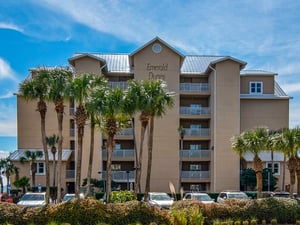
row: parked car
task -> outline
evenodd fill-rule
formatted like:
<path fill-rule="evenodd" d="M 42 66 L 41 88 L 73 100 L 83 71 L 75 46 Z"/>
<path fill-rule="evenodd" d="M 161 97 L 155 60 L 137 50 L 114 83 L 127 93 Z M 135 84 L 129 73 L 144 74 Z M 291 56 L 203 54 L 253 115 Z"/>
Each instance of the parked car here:
<path fill-rule="evenodd" d="M 214 200 L 206 193 L 196 193 L 192 192 L 190 193 L 186 193 L 183 198 L 183 200 L 195 200 L 203 202 L 201 203 L 209 204 L 214 202 Z"/>
<path fill-rule="evenodd" d="M 75 194 L 65 194 L 62 200 L 62 202 L 68 201 L 74 199 L 75 198 Z M 79 196 L 80 199 L 83 199 L 84 198 L 84 194 L 82 193 L 80 193 Z"/>
<path fill-rule="evenodd" d="M 44 192 L 27 192 L 22 196 L 17 204 L 17 205 L 22 206 L 39 206 L 46 205 L 46 193 Z"/>
<path fill-rule="evenodd" d="M 218 203 L 225 201 L 227 199 L 250 199 L 247 195 L 247 194 L 241 191 L 222 191 L 224 192 L 220 192 L 217 198 L 217 202 L 220 202 Z"/>
<path fill-rule="evenodd" d="M 7 193 L 4 193 L 0 194 L 0 202 L 4 202 L 13 203 L 13 199 L 14 200 L 12 195 L 10 195 Z"/>
<path fill-rule="evenodd" d="M 149 192 L 149 204 L 153 206 L 158 206 L 160 208 L 169 208 L 173 205 L 174 201 L 167 193 L 161 192 Z"/>

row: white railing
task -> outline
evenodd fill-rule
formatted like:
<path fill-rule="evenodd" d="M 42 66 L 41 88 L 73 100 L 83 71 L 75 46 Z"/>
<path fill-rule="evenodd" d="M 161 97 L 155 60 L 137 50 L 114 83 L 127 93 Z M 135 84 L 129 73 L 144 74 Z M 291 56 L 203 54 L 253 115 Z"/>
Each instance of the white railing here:
<path fill-rule="evenodd" d="M 180 83 L 180 91 L 195 92 L 199 91 L 200 92 L 205 92 L 209 91 L 209 84 L 207 83 Z"/>
<path fill-rule="evenodd" d="M 118 150 L 115 149 L 112 154 L 112 157 L 115 158 L 133 158 L 134 156 L 134 150 L 130 149 L 120 149 L 122 150 L 118 149 Z M 106 159 L 107 155 L 107 150 L 103 150 L 102 153 L 102 158 L 105 159 Z"/>
<path fill-rule="evenodd" d="M 128 86 L 128 83 L 125 81 L 118 82 L 114 82 L 110 81 L 109 84 L 110 88 L 114 89 L 115 88 L 120 88 L 124 90 L 126 90 Z"/>
<path fill-rule="evenodd" d="M 188 178 L 193 179 L 206 179 L 210 178 L 210 171 L 182 171 L 181 174 L 181 178 L 190 179 Z"/>
<path fill-rule="evenodd" d="M 210 134 L 210 129 L 208 128 L 184 128 L 185 132 L 185 136 L 209 136 Z"/>
<path fill-rule="evenodd" d="M 180 114 L 183 115 L 210 115 L 210 107 L 198 107 L 200 108 L 189 107 L 181 106 L 180 109 Z"/>
<path fill-rule="evenodd" d="M 112 180 L 118 182 L 134 182 L 135 178 L 135 172 L 133 171 L 112 171 Z M 107 175 L 106 171 L 103 171 L 102 174 L 102 179 L 106 180 L 106 175 Z"/>
<path fill-rule="evenodd" d="M 181 150 L 180 153 L 181 158 L 210 158 L 210 150 Z"/>

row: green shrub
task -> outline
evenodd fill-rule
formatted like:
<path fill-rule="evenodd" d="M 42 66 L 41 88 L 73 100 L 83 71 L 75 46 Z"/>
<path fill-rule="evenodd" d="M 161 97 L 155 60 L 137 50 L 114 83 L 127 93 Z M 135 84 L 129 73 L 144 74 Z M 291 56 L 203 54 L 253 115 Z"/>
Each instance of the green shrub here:
<path fill-rule="evenodd" d="M 131 192 L 126 190 L 124 191 L 113 191 L 111 194 L 111 203 L 121 203 L 129 201 L 132 201 L 134 198 L 134 194 Z"/>

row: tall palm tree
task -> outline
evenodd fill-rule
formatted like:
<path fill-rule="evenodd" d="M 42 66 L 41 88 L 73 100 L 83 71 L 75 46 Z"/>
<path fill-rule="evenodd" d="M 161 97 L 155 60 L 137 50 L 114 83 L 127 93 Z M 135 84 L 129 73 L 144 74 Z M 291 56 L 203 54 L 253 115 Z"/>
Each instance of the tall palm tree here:
<path fill-rule="evenodd" d="M 280 142 L 282 149 L 283 153 L 288 157 L 287 166 L 289 171 L 290 177 L 290 195 L 293 196 L 294 186 L 296 182 L 296 174 L 298 166 L 297 153 L 298 153 L 299 145 L 297 138 L 297 137 L 299 133 L 299 128 L 289 129 L 290 128 L 286 128 L 282 130 L 282 132 Z"/>
<path fill-rule="evenodd" d="M 2 159 L 0 160 L 0 164 L 3 165 L 5 175 L 7 179 L 7 183 L 6 186 L 8 187 L 10 183 L 10 178 L 11 174 L 13 174 L 19 171 L 18 170 L 18 169 L 12 162 L 9 158 L 5 158 L 7 159 Z"/>
<path fill-rule="evenodd" d="M 118 130 L 119 130 L 123 127 L 128 126 L 128 122 L 129 116 L 124 114 L 124 105 L 125 99 L 123 90 L 119 88 L 113 89 L 108 89 L 103 92 L 103 88 L 101 87 L 95 89 L 91 95 L 89 102 L 90 107 L 96 108 L 98 118 L 100 123 L 100 127 L 107 136 L 106 148 L 108 153 L 106 171 L 107 175 L 106 190 L 106 200 L 109 204 L 111 197 L 111 192 L 112 172 L 111 168 L 112 160 L 112 155 L 115 143 L 114 142 L 114 138 Z"/>
<path fill-rule="evenodd" d="M 53 156 L 53 187 L 55 187 L 56 183 L 56 155 L 57 151 L 56 144 L 57 144 L 59 139 L 57 135 L 55 134 L 54 134 L 51 136 L 46 137 L 46 142 L 49 147 L 51 147 L 51 152 Z"/>
<path fill-rule="evenodd" d="M 90 143 L 89 160 L 87 174 L 87 182 L 86 195 L 90 194 L 91 182 L 92 168 L 93 164 L 94 152 L 94 138 L 95 128 L 97 124 L 97 120 L 95 116 L 96 112 L 96 108 L 92 105 L 90 105 L 88 101 L 85 101 L 85 106 L 89 120 L 90 124 Z M 91 88 L 89 91 L 91 95 L 91 91 L 93 91 L 93 88 L 97 88 L 99 92 L 102 91 L 104 95 L 106 89 L 108 88 L 108 84 L 107 80 L 104 76 L 97 74 L 91 74 L 92 77 L 91 82 Z"/>
<path fill-rule="evenodd" d="M 20 161 L 21 163 L 30 162 L 31 166 L 32 183 L 32 187 L 34 187 L 36 186 L 35 181 L 35 177 L 37 170 L 37 164 L 36 162 L 37 158 L 41 158 L 43 156 L 43 152 L 41 151 L 28 151 L 28 149 L 25 153 L 25 156 L 22 156 L 20 159 Z"/>
<path fill-rule="evenodd" d="M 49 204 L 50 194 L 50 182 L 49 159 L 47 146 L 46 139 L 46 131 L 45 124 L 46 118 L 47 106 L 46 102 L 48 97 L 48 85 L 49 77 L 48 70 L 44 69 L 39 69 L 37 75 L 31 75 L 31 77 L 22 82 L 19 87 L 19 94 L 27 100 L 27 101 L 32 100 L 37 100 L 37 110 L 40 114 L 41 132 L 42 142 L 45 160 L 46 174 L 46 203 Z"/>
<path fill-rule="evenodd" d="M 144 103 L 140 106 L 143 106 L 139 109 L 146 114 L 149 118 L 149 125 L 148 148 L 148 160 L 146 178 L 145 192 L 145 196 L 146 202 L 148 199 L 148 194 L 150 191 L 150 183 L 152 164 L 153 139 L 154 131 L 154 117 L 161 117 L 165 114 L 167 109 L 173 107 L 174 103 L 174 100 L 171 92 L 168 92 L 166 82 L 159 80 L 143 80 L 142 83 L 143 90 L 142 93 Z"/>
<path fill-rule="evenodd" d="M 266 145 L 268 138 L 268 132 L 266 128 L 257 128 L 255 129 L 243 132 L 240 136 L 235 136 L 232 140 L 232 149 L 242 156 L 247 152 L 251 152 L 254 156 L 253 161 L 253 166 L 256 173 L 257 187 L 257 198 L 261 198 L 262 188 L 262 179 L 263 165 L 262 161 L 259 156 L 259 153 L 266 149 Z"/>
<path fill-rule="evenodd" d="M 55 110 L 57 115 L 58 129 L 58 149 L 57 147 L 58 160 L 57 167 L 58 171 L 62 171 L 62 146 L 63 138 L 62 133 L 63 129 L 63 125 L 64 107 L 65 109 L 64 101 L 69 98 L 69 86 L 71 82 L 73 77 L 72 73 L 69 69 L 61 68 L 56 68 L 54 69 L 48 70 L 49 77 L 48 81 L 49 93 L 48 95 L 49 101 L 53 102 L 55 106 Z M 57 182 L 57 202 L 61 202 L 62 198 L 61 187 L 62 187 L 61 182 L 61 173 L 58 173 Z"/>

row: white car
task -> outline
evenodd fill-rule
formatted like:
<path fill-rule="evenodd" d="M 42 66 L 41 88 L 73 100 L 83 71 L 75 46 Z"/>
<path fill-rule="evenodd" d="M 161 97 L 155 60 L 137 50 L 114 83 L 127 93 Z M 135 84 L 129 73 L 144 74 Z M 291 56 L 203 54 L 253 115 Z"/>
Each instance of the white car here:
<path fill-rule="evenodd" d="M 65 202 L 71 200 L 75 198 L 75 194 L 65 194 L 65 195 L 62 200 L 62 202 Z M 79 196 L 80 199 L 84 199 L 84 194 L 82 193 L 80 193 Z"/>
<path fill-rule="evenodd" d="M 22 206 L 41 206 L 46 205 L 46 193 L 44 192 L 28 192 L 23 195 L 17 204 L 17 205 Z"/>
<path fill-rule="evenodd" d="M 186 193 L 183 198 L 183 200 L 195 200 L 200 201 L 205 204 L 210 204 L 214 202 L 214 200 L 206 193 L 196 193 L 192 192 L 190 193 Z"/>
<path fill-rule="evenodd" d="M 225 201 L 227 199 L 250 199 L 247 195 L 247 194 L 241 191 L 222 191 L 224 192 L 220 192 L 217 198 L 217 202 L 220 202 L 218 203 Z"/>
<path fill-rule="evenodd" d="M 149 192 L 149 204 L 153 206 L 158 206 L 160 208 L 169 208 L 173 205 L 174 201 L 167 193 L 161 192 Z"/>

